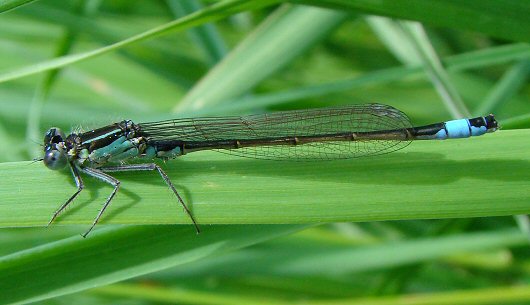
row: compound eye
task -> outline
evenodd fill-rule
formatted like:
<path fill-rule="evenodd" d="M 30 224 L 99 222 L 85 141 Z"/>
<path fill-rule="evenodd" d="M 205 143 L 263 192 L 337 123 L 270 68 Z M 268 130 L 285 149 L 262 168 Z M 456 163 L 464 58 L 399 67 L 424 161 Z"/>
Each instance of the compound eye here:
<path fill-rule="evenodd" d="M 65 154 L 60 152 L 60 151 L 54 149 L 46 151 L 43 160 L 44 164 L 50 169 L 54 170 L 58 170 L 63 168 L 66 166 L 67 162 L 67 158 Z"/>
<path fill-rule="evenodd" d="M 51 127 L 46 133 L 44 139 L 44 145 L 62 142 L 65 137 L 64 133 L 63 132 L 60 128 L 55 127 Z"/>

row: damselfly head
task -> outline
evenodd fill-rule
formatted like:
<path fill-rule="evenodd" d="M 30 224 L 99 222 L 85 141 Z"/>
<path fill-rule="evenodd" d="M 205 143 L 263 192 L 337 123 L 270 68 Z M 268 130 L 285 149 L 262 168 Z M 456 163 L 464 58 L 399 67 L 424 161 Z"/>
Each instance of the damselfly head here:
<path fill-rule="evenodd" d="M 67 163 L 67 159 L 64 142 L 65 136 L 61 129 L 54 127 L 48 130 L 45 135 L 44 140 L 44 154 L 43 161 L 46 166 L 52 170 L 56 170 L 61 169 L 65 167 Z"/>

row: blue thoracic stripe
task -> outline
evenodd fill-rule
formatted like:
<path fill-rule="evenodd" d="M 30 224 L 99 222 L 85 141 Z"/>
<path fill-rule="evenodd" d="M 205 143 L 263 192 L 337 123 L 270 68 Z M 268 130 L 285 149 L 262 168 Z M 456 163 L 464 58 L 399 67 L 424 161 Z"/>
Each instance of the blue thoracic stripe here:
<path fill-rule="evenodd" d="M 460 119 L 448 121 L 444 123 L 445 128 L 436 133 L 435 139 L 443 139 L 466 138 L 472 136 L 478 136 L 483 134 L 487 132 L 487 127 L 483 126 L 478 127 L 474 126 L 470 123 L 469 119 Z M 487 123 L 484 120 L 484 125 Z"/>
<path fill-rule="evenodd" d="M 83 141 L 83 144 L 88 144 L 94 141 L 100 140 L 108 137 L 117 133 L 122 132 L 122 130 L 118 128 L 116 129 L 111 131 L 105 134 L 100 135 L 94 138 L 86 139 L 88 140 Z"/>

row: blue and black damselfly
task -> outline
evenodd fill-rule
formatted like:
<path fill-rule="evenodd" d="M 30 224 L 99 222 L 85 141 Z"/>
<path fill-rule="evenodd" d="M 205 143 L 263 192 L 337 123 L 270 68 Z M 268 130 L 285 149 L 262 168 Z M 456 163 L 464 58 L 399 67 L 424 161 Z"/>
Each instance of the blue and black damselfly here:
<path fill-rule="evenodd" d="M 81 173 L 94 177 L 112 185 L 113 189 L 85 236 L 93 229 L 119 189 L 120 181 L 106 173 L 125 171 L 157 171 L 175 195 L 199 233 L 197 223 L 166 173 L 156 163 L 127 164 L 128 161 L 138 160 L 169 159 L 200 150 L 216 150 L 226 153 L 251 158 L 277 160 L 334 160 L 386 154 L 405 147 L 413 140 L 438 140 L 476 136 L 497 130 L 498 125 L 493 115 L 468 119 L 455 120 L 418 127 L 414 127 L 404 113 L 388 105 L 368 104 L 340 107 L 289 111 L 247 116 L 188 118 L 136 124 L 127 120 L 82 133 L 73 133 L 67 136 L 58 128 L 49 128 L 44 138 L 44 163 L 49 169 L 57 170 L 68 166 L 71 170 L 78 189 L 52 216 L 50 223 L 73 201 L 84 188 Z"/>

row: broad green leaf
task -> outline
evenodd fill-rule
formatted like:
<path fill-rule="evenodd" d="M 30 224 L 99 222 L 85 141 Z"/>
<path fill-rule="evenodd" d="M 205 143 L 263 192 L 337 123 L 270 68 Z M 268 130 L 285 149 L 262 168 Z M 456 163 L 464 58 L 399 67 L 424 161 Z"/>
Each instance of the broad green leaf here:
<path fill-rule="evenodd" d="M 435 1 L 413 0 L 382 0 L 378 1 L 362 0 L 292 0 L 290 2 L 316 5 L 343 10 L 348 10 L 358 13 L 363 13 L 417 21 L 432 25 L 453 28 L 460 30 L 470 30 L 509 40 L 530 42 L 530 24 L 527 19 L 530 14 L 530 2 L 517 0 L 506 0 L 502 1 L 492 0 L 443 0 Z"/>
<path fill-rule="evenodd" d="M 181 157 L 163 166 L 201 224 L 302 223 L 491 216 L 522 214 L 530 212 L 530 193 L 526 186 L 529 176 L 530 142 L 526 140 L 530 134 L 530 130 L 502 131 L 475 138 L 443 141 L 416 141 L 402 151 L 377 157 L 325 162 L 288 162 L 257 160 L 233 157 L 214 152 L 198 152 Z M 58 172 L 50 171 L 39 163 L 17 162 L 0 164 L 0 226 L 41 226 L 46 224 L 54 210 L 76 190 L 69 171 Z M 123 182 L 120 192 L 102 219 L 102 223 L 137 224 L 190 224 L 174 197 L 156 173 L 141 172 L 115 174 Z M 87 188 L 59 220 L 62 224 L 89 224 L 95 216 L 96 207 L 100 207 L 112 188 L 89 178 L 84 178 Z"/>

